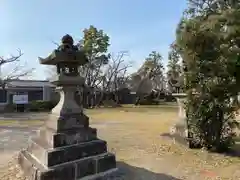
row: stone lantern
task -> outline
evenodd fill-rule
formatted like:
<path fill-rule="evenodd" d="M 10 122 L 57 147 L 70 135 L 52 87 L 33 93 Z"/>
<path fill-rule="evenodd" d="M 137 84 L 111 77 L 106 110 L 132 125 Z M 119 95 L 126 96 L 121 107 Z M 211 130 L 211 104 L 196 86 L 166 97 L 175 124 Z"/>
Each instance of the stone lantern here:
<path fill-rule="evenodd" d="M 18 162 L 25 176 L 30 180 L 69 180 L 90 179 L 104 179 L 117 170 L 115 156 L 107 151 L 107 142 L 97 138 L 97 129 L 89 127 L 89 119 L 83 112 L 82 106 L 79 106 L 74 97 L 77 88 L 84 85 L 84 78 L 79 76 L 78 67 L 88 63 L 88 61 L 83 51 L 79 50 L 73 43 L 73 38 L 69 35 L 65 35 L 62 39 L 62 43 L 60 47 L 52 52 L 47 58 L 39 58 L 40 64 L 49 65 L 55 65 L 57 68 L 58 78 L 53 83 L 57 86 L 60 91 L 60 101 L 52 111 L 45 123 L 44 127 L 40 129 L 38 135 L 35 137 L 30 138 L 28 148 L 19 152 Z"/>

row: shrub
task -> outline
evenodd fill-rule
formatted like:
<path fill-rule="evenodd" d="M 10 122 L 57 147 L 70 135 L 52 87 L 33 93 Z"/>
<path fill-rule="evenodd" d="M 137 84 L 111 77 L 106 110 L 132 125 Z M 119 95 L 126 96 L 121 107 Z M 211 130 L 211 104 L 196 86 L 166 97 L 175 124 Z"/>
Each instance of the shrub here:
<path fill-rule="evenodd" d="M 155 99 L 150 96 L 148 96 L 144 97 L 144 98 L 140 100 L 139 104 L 142 105 L 158 105 L 159 103 L 159 101 Z"/>
<path fill-rule="evenodd" d="M 4 108 L 3 112 L 14 112 L 16 109 L 16 105 L 12 103 L 8 103 L 10 104 L 7 104 Z"/>
<path fill-rule="evenodd" d="M 39 100 L 37 101 L 32 101 L 29 105 L 29 110 L 32 111 L 51 111 L 51 108 L 52 110 L 55 106 L 57 104 L 51 101 L 43 101 Z"/>
<path fill-rule="evenodd" d="M 181 55 L 183 59 L 185 82 L 185 87 L 187 94 L 186 110 L 188 130 L 191 137 L 189 137 L 202 146 L 212 150 L 224 151 L 231 147 L 234 143 L 234 129 L 238 123 L 234 119 L 234 113 L 236 109 L 236 105 L 234 101 L 230 101 L 232 97 L 236 97 L 240 89 L 240 80 L 239 76 L 240 68 L 239 64 L 240 60 L 239 51 L 240 53 L 240 46 L 234 43 L 235 37 L 239 37 L 239 31 L 231 31 L 223 33 L 221 27 L 227 26 L 238 22 L 238 17 L 235 21 L 231 20 L 231 24 L 227 24 L 228 20 L 228 17 L 220 16 L 213 16 L 203 17 L 199 16 L 186 20 L 182 21 L 182 25 L 180 24 L 177 36 L 177 41 Z M 240 17 L 239 11 L 228 11 L 233 16 L 237 15 Z M 239 25 L 233 28 L 239 28 Z M 229 29 L 233 27 L 228 27 Z"/>
<path fill-rule="evenodd" d="M 110 99 L 111 100 L 103 100 L 103 106 L 106 107 L 121 107 L 121 105 L 117 104 L 115 101 Z"/>

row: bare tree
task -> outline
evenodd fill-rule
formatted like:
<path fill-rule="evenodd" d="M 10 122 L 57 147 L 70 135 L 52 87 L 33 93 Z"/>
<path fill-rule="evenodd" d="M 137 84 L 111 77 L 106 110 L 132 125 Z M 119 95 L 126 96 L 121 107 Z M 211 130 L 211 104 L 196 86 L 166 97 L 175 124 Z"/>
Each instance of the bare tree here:
<path fill-rule="evenodd" d="M 127 52 L 120 52 L 116 54 L 113 54 L 110 56 L 109 63 L 104 67 L 101 78 L 96 85 L 97 89 L 101 89 L 101 93 L 100 102 L 103 100 L 104 94 L 110 99 L 114 98 L 114 102 L 118 103 L 119 97 L 118 98 L 118 93 L 121 89 L 126 87 L 126 83 L 128 79 L 128 73 L 127 75 L 128 68 L 132 67 L 131 66 L 131 62 L 127 62 L 124 58 L 127 56 Z"/>
<path fill-rule="evenodd" d="M 131 77 L 132 83 L 132 87 L 136 92 L 137 97 L 136 100 L 136 105 L 140 103 L 141 100 L 147 98 L 145 97 L 149 97 L 154 89 L 162 92 L 165 86 L 164 68 L 162 62 L 162 57 L 159 52 L 153 51 L 152 51 L 145 60 L 143 64 L 138 70 L 137 72 L 132 74 Z"/>
<path fill-rule="evenodd" d="M 2 88 L 5 88 L 6 82 L 12 79 L 18 79 L 22 77 L 26 77 L 31 75 L 34 69 L 35 68 L 25 69 L 25 66 L 27 65 L 21 65 L 20 61 L 20 57 L 24 54 L 20 51 L 22 50 L 18 50 L 18 54 L 16 55 L 10 55 L 10 57 L 6 58 L 2 56 L 0 56 L 0 69 L 2 70 L 3 66 L 9 64 L 11 64 L 11 67 L 13 67 L 8 73 L 4 74 L 2 74 L 2 71 L 0 77 L 1 83 Z"/>
<path fill-rule="evenodd" d="M 117 102 L 118 97 L 116 92 L 120 89 L 126 87 L 126 81 L 128 80 L 128 76 L 127 71 L 130 66 L 131 68 L 131 62 L 127 62 L 125 59 L 129 52 L 123 51 L 115 54 L 114 53 L 107 55 L 100 56 L 83 66 L 79 67 L 79 75 L 85 78 L 85 84 L 83 88 L 81 87 L 79 88 L 80 100 L 83 103 L 88 107 L 91 107 L 97 104 L 98 105 L 103 101 L 104 95 L 113 93 Z M 48 68 L 46 71 L 49 80 L 53 80 L 56 76 L 56 71 L 53 66 L 53 68 Z M 98 103 L 97 101 L 97 95 L 101 94 Z M 83 97 L 85 98 L 80 98 Z"/>

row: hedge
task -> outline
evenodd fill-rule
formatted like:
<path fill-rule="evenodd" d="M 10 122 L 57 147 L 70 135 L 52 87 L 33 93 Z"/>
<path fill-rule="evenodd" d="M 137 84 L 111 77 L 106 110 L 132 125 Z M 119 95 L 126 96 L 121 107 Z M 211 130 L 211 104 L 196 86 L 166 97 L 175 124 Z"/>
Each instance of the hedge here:
<path fill-rule="evenodd" d="M 51 101 L 44 101 L 38 100 L 40 101 L 34 101 L 30 102 L 29 107 L 29 111 L 51 111 L 51 109 L 53 109 L 56 105 L 57 104 Z"/>

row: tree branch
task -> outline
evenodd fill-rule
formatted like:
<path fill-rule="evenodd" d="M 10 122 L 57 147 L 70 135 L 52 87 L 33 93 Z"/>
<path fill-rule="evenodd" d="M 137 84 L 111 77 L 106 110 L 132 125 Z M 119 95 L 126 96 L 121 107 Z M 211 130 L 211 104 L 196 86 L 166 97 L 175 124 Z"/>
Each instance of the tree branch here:
<path fill-rule="evenodd" d="M 0 56 L 0 67 L 5 64 L 18 61 L 21 60 L 19 58 L 24 54 L 20 51 L 22 50 L 18 50 L 18 55 L 14 56 L 15 55 L 11 55 L 9 58 L 5 58 L 2 56 Z"/>

